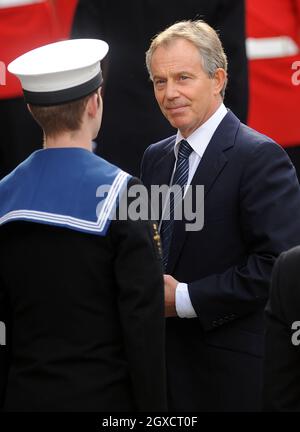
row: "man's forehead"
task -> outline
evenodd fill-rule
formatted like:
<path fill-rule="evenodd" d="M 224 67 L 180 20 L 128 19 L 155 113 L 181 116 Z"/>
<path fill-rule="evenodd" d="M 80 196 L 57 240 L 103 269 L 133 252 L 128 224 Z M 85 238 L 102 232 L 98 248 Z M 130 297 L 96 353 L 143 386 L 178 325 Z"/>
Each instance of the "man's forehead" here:
<path fill-rule="evenodd" d="M 152 60 L 159 61 L 167 61 L 171 59 L 175 59 L 188 60 L 194 57 L 196 61 L 198 57 L 201 58 L 200 53 L 197 47 L 191 42 L 185 39 L 181 38 L 180 39 L 176 39 L 170 43 L 164 44 L 159 45 L 154 51 L 152 56 Z"/>
<path fill-rule="evenodd" d="M 151 64 L 151 68 L 153 76 L 158 73 L 165 72 L 179 73 L 188 72 L 192 73 L 195 69 L 202 70 L 202 61 L 200 53 L 194 45 L 188 41 L 182 40 L 183 41 L 174 42 L 174 44 L 165 46 L 165 45 L 159 46 L 154 52 L 152 58 Z"/>

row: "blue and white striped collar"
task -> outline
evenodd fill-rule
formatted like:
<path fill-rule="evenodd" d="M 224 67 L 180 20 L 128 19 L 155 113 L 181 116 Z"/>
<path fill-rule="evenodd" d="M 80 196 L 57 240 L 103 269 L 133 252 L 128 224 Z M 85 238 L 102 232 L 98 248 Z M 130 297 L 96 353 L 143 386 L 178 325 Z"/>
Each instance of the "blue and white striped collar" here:
<path fill-rule="evenodd" d="M 62 149 L 48 149 L 35 152 L 9 175 L 0 182 L 0 225 L 18 220 L 49 224 L 99 235 L 105 235 L 110 224 L 118 198 L 130 177 L 127 173 L 123 171 L 87 150 L 74 148 Z M 104 185 L 108 186 L 108 192 L 105 197 L 97 197 L 98 187 Z"/>

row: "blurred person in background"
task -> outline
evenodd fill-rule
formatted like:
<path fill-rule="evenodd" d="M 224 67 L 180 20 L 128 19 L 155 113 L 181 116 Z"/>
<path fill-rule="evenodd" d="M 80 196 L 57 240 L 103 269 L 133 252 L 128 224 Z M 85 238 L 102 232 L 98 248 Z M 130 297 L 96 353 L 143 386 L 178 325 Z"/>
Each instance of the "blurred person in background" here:
<path fill-rule="evenodd" d="M 300 347 L 300 302 L 299 289 L 300 275 L 299 271 L 300 255 L 300 247 L 297 246 L 281 254 L 276 263 L 273 270 L 270 297 L 266 310 L 266 328 L 264 366 L 264 374 L 263 399 L 265 411 L 295 411 L 300 412 L 300 384 L 299 367 L 300 357 L 299 353 Z"/>
<path fill-rule="evenodd" d="M 269 136 L 285 148 L 295 167 L 300 179 L 300 129 L 298 125 L 300 94 L 300 0 L 267 0 L 263 1 L 257 0 L 246 0 L 247 31 L 247 53 L 249 60 L 249 112 L 248 125 Z"/>
<path fill-rule="evenodd" d="M 16 57 L 32 49 L 52 42 L 69 38 L 70 30 L 77 0 L 0 0 L 0 60 L 5 67 Z M 42 132 L 30 115 L 24 102 L 21 86 L 17 78 L 3 68 L 3 74 L 0 86 L 0 179 L 11 171 L 33 151 L 42 147 Z"/>

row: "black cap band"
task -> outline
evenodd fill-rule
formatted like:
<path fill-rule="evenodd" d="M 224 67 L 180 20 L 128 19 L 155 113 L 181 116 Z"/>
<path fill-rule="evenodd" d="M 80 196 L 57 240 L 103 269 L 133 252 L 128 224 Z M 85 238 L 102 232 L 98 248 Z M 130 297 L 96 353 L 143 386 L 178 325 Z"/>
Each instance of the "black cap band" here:
<path fill-rule="evenodd" d="M 65 89 L 56 91 L 40 92 L 33 92 L 23 89 L 24 96 L 26 103 L 34 105 L 42 106 L 46 106 L 57 105 L 74 101 L 82 98 L 94 92 L 102 85 L 103 81 L 101 70 L 96 76 L 89 81 L 75 87 Z"/>

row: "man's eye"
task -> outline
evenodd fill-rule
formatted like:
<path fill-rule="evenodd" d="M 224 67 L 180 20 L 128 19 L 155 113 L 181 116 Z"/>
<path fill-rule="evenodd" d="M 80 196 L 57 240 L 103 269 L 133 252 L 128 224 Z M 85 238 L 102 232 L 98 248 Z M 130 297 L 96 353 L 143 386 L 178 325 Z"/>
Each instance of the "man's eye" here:
<path fill-rule="evenodd" d="M 178 78 L 181 80 L 187 80 L 189 77 L 185 75 L 182 75 Z"/>
<path fill-rule="evenodd" d="M 159 80 L 155 80 L 155 85 L 161 85 L 165 83 L 165 80 L 161 79 L 157 79 Z"/>

